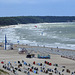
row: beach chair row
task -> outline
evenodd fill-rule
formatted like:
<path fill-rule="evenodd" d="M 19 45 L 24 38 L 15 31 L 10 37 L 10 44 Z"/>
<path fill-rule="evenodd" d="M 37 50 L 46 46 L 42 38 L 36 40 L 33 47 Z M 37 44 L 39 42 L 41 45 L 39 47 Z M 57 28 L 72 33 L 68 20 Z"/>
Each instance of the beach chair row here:
<path fill-rule="evenodd" d="M 12 65 L 13 64 L 11 62 L 6 63 L 8 64 L 4 64 L 5 63 L 1 61 L 2 65 L 3 64 L 3 68 L 15 74 L 17 74 L 17 71 L 25 73 L 30 75 L 30 72 L 32 72 L 36 74 L 40 74 L 38 73 L 40 72 L 48 74 L 53 74 L 54 73 L 58 75 L 64 75 L 64 72 L 68 73 L 72 75 L 74 75 L 75 74 L 75 70 L 74 72 L 71 72 L 68 68 L 67 70 L 65 66 L 62 66 L 62 71 L 61 73 L 58 69 L 58 67 L 61 67 L 57 65 L 59 64 L 53 64 L 47 61 L 44 61 L 44 63 L 36 63 L 34 60 L 32 64 L 34 64 L 32 65 L 31 64 L 26 62 L 23 60 L 20 62 L 21 61 L 15 62 L 14 63 L 17 64 L 16 67 Z M 52 67 L 48 68 L 44 65 L 55 66 L 55 68 L 53 69 L 50 68 Z M 36 65 L 40 67 L 40 70 L 38 67 L 32 66 L 34 65 Z M 26 67 L 27 67 L 27 68 L 26 69 Z"/>

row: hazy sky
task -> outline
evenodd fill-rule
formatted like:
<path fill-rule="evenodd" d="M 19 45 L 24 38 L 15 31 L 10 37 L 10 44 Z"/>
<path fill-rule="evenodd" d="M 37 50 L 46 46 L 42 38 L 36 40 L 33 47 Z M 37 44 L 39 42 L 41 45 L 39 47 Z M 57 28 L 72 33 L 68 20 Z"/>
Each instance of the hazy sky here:
<path fill-rule="evenodd" d="M 0 0 L 0 17 L 5 16 L 5 17 L 8 16 L 75 16 L 75 0 Z"/>

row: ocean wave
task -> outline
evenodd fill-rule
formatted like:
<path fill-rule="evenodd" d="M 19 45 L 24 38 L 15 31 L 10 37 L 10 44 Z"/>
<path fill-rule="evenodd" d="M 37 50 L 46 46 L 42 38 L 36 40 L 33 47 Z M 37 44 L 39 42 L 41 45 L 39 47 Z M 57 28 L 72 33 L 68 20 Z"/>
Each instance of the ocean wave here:
<path fill-rule="evenodd" d="M 73 31 L 74 33 L 75 29 L 74 31 L 73 29 L 75 26 L 74 24 L 68 23 L 40 23 L 36 24 L 21 24 L 13 26 L 7 27 L 6 27 L 0 31 L 1 35 L 0 34 L 1 38 L 0 36 L 0 41 L 3 40 L 4 40 L 4 35 L 6 34 L 7 35 L 7 39 L 10 40 L 12 41 L 10 42 L 17 43 L 18 39 L 22 45 L 22 43 L 25 44 L 23 43 L 27 44 L 25 43 L 32 45 L 37 45 L 37 44 L 41 46 L 46 45 L 44 46 L 55 47 L 56 49 L 57 46 L 61 48 L 70 48 L 68 49 L 72 48 L 70 49 L 75 49 L 75 44 L 74 46 L 75 38 L 74 40 L 75 37 Z M 38 27 L 35 27 L 36 26 Z M 70 34 L 72 35 L 69 35 Z"/>

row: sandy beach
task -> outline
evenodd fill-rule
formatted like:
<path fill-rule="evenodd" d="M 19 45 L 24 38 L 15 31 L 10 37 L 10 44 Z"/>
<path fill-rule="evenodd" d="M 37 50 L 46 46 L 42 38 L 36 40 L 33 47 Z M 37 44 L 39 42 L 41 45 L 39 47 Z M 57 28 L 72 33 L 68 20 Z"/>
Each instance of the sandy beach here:
<path fill-rule="evenodd" d="M 6 64 L 10 61 L 13 65 L 15 67 L 16 67 L 14 62 L 16 62 L 18 64 L 17 62 L 20 61 L 22 63 L 22 59 L 23 60 L 29 64 L 31 64 L 31 66 L 37 67 L 39 70 L 38 69 L 38 74 L 33 73 L 35 72 L 30 72 L 30 75 L 49 75 L 49 73 L 52 73 L 52 75 L 61 75 L 59 73 L 51 72 L 46 73 L 42 72 L 40 72 L 40 68 L 42 66 L 38 66 L 37 63 L 41 63 L 46 66 L 44 67 L 47 69 L 48 68 L 52 69 L 57 68 L 59 72 L 63 75 L 73 75 L 71 73 L 75 71 L 75 60 L 73 60 L 66 58 L 61 57 L 61 55 L 53 54 L 52 53 L 48 51 L 48 52 L 44 50 L 45 51 L 40 51 L 42 48 L 42 47 L 31 46 L 21 45 L 14 45 L 14 49 L 12 50 L 4 50 L 4 48 L 2 47 L 0 47 L 0 62 L 4 60 L 4 64 Z M 26 55 L 28 54 L 19 54 L 18 52 L 18 48 L 20 47 L 24 47 L 28 50 L 26 51 L 33 53 L 31 54 L 35 54 L 35 57 L 33 58 L 26 58 Z M 43 54 L 45 55 L 50 54 L 50 57 L 52 58 L 48 59 L 41 59 L 37 58 L 37 56 L 39 53 L 40 55 Z M 4 65 L 0 63 L 0 68 L 8 72 L 9 72 L 10 75 L 14 75 L 14 73 L 7 70 L 1 67 Z M 18 75 L 28 75 L 23 72 L 16 71 Z M 22 69 L 30 67 L 23 64 L 21 65 L 24 65 L 20 68 Z M 51 63 L 53 64 L 51 66 L 47 64 L 44 63 L 46 61 Z M 62 68 L 63 70 L 62 66 L 65 66 L 64 70 L 66 71 L 62 72 Z M 70 73 L 67 73 L 66 70 L 69 69 L 70 71 Z M 58 67 L 54 66 L 53 65 L 54 64 L 58 64 Z M 35 60 L 35 66 L 33 63 Z M 34 49 L 38 49 L 36 50 L 34 52 Z M 42 49 L 46 49 L 48 48 L 44 48 Z M 61 48 L 60 51 L 62 51 Z M 48 49 L 50 49 L 49 47 Z M 39 52 L 38 50 L 39 49 Z M 74 50 L 73 51 L 74 53 Z"/>

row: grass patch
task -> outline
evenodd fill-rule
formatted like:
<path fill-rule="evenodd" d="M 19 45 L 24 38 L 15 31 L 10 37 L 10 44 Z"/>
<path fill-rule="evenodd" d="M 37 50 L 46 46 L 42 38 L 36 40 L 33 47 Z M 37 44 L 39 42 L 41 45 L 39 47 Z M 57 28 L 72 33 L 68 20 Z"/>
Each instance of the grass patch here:
<path fill-rule="evenodd" d="M 3 73 L 6 74 L 10 75 L 9 74 L 9 73 L 1 69 L 0 70 L 0 75 Z"/>
<path fill-rule="evenodd" d="M 0 74 L 1 75 L 1 71 Z"/>

